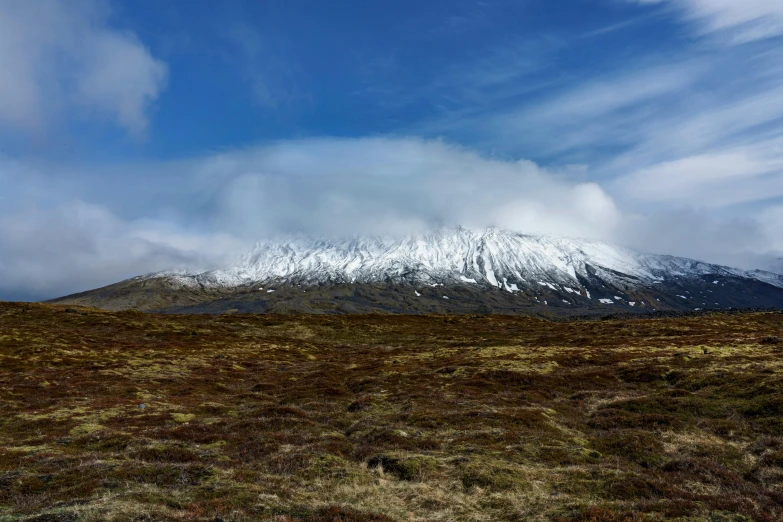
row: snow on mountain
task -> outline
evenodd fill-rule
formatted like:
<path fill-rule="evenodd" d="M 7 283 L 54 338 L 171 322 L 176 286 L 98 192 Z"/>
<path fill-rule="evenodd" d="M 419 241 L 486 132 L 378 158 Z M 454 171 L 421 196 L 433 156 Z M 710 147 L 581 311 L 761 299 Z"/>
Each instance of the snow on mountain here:
<path fill-rule="evenodd" d="M 678 257 L 644 254 L 621 247 L 596 241 L 558 237 L 526 235 L 498 229 L 472 230 L 460 228 L 441 230 L 428 234 L 391 239 L 374 237 L 327 240 L 297 236 L 275 241 L 262 241 L 230 267 L 197 274 L 178 272 L 161 273 L 146 277 L 164 277 L 185 287 L 227 288 L 248 285 L 300 284 L 307 285 L 346 283 L 384 283 L 481 285 L 500 288 L 510 292 L 539 285 L 576 293 L 595 284 L 646 286 L 706 275 L 754 279 L 783 288 L 783 277 L 769 272 L 749 272 Z"/>

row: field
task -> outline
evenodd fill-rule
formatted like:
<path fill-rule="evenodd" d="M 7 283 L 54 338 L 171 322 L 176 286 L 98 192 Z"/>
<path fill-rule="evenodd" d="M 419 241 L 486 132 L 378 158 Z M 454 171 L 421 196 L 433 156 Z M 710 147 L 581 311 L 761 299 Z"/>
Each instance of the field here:
<path fill-rule="evenodd" d="M 783 521 L 783 313 L 715 314 L 681 318 L 559 322 L 500 316 L 286 315 L 161 315 L 32 304 L 0 304 L 0 520 L 51 522 L 119 520 L 154 521 L 468 521 Z"/>

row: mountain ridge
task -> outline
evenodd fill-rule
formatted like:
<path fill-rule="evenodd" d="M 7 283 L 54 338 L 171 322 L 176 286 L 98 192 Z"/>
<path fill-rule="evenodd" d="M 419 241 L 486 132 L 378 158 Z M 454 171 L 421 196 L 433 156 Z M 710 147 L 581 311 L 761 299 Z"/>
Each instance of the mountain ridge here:
<path fill-rule="evenodd" d="M 466 310 L 474 308 L 513 314 L 524 302 L 535 307 L 566 307 L 575 310 L 602 309 L 609 305 L 648 310 L 667 309 L 690 310 L 707 308 L 758 307 L 783 307 L 783 276 L 769 272 L 742 270 L 674 256 L 645 254 L 599 241 L 551 236 L 534 236 L 493 228 L 481 230 L 458 228 L 399 238 L 361 237 L 330 239 L 295 236 L 280 240 L 262 241 L 228 267 L 203 272 L 171 271 L 141 276 L 101 289 L 55 300 L 59 302 L 109 306 L 115 309 L 130 308 L 189 311 L 188 306 L 238 298 L 244 305 L 255 300 L 260 306 L 245 306 L 246 311 L 276 311 L 281 301 L 289 300 L 287 311 L 312 311 L 302 302 L 316 298 L 339 301 L 342 293 L 354 298 L 358 310 L 349 307 L 341 311 L 371 311 L 412 312 L 455 311 L 454 302 L 441 306 L 420 306 L 406 298 L 394 305 L 369 306 L 362 299 L 373 299 L 371 294 L 393 290 L 427 301 L 433 299 L 433 289 L 444 289 L 437 298 L 450 302 L 456 294 Z M 225 305 L 197 309 L 227 311 Z M 155 299 L 155 292 L 173 297 L 169 300 Z M 502 298 L 491 294 L 494 289 L 506 295 Z M 133 301 L 131 294 L 148 298 Z M 124 296 L 120 301 L 109 288 Z M 493 306 L 481 303 L 490 299 Z"/>

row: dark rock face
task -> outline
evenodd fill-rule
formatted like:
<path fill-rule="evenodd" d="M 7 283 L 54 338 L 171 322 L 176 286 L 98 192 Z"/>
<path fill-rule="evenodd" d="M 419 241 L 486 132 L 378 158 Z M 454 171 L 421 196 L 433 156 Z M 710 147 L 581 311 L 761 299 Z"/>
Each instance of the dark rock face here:
<path fill-rule="evenodd" d="M 583 293 L 568 291 L 557 285 L 526 287 L 514 292 L 479 284 L 450 284 L 435 287 L 404 284 L 340 284 L 305 287 L 294 285 L 277 286 L 274 293 L 261 292 L 251 287 L 230 289 L 176 288 L 164 279 L 132 280 L 89 292 L 54 300 L 55 303 L 89 306 L 113 310 L 133 309 L 166 313 L 315 313 L 336 314 L 359 313 L 423 314 L 432 313 L 533 315 L 553 318 L 575 316 L 621 316 L 667 312 L 697 312 L 706 310 L 755 309 L 783 309 L 783 289 L 757 280 L 722 277 L 718 285 L 710 275 L 663 284 L 631 286 L 626 284 L 613 286 L 597 281 L 582 281 Z"/>

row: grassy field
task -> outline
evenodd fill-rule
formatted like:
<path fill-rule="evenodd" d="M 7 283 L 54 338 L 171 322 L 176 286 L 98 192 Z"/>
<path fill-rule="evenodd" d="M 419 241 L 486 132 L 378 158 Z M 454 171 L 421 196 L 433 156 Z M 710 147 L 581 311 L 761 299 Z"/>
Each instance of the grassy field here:
<path fill-rule="evenodd" d="M 553 322 L 521 317 L 479 316 L 169 316 L 0 302 L 0 519 L 51 522 L 115 520 L 296 521 L 640 521 L 780 521 L 783 511 L 783 313 L 767 313 L 663 319 Z"/>

